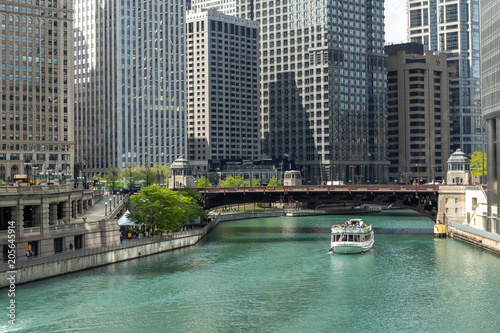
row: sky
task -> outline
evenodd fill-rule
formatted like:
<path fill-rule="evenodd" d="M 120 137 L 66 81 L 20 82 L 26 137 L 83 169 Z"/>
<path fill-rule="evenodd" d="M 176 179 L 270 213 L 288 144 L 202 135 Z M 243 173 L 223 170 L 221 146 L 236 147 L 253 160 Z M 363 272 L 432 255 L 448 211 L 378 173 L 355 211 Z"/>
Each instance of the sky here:
<path fill-rule="evenodd" d="M 406 0 L 385 0 L 385 35 L 386 43 L 393 44 L 406 43 Z"/>

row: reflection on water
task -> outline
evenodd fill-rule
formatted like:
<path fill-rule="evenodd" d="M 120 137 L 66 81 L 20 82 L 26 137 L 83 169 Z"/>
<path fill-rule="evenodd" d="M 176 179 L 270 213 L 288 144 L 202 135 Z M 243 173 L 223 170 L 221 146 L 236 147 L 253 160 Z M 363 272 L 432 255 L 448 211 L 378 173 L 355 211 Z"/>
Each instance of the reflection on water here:
<path fill-rule="evenodd" d="M 377 232 L 377 230 L 432 230 L 432 221 L 413 215 L 399 217 L 391 214 L 363 216 L 365 222 L 373 225 L 376 231 L 375 244 L 371 252 L 357 255 L 328 254 L 330 226 L 344 220 L 346 216 L 325 216 L 264 219 L 222 223 L 196 246 L 19 286 L 16 295 L 18 331 L 27 332 L 144 332 L 416 332 L 493 332 L 497 330 L 500 302 L 497 278 L 500 273 L 499 257 L 453 240 L 435 239 L 431 235 L 414 232 L 407 233 Z M 2 321 L 0 331 L 8 328 Z"/>

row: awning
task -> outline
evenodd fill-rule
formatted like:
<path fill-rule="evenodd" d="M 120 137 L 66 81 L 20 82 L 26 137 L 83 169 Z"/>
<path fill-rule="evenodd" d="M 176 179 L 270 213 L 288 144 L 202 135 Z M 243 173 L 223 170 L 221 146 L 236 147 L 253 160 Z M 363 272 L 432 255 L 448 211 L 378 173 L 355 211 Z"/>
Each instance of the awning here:
<path fill-rule="evenodd" d="M 128 215 L 131 213 L 127 210 L 123 216 L 118 220 L 118 224 L 121 226 L 135 226 L 135 223 L 131 221 L 128 217 Z"/>

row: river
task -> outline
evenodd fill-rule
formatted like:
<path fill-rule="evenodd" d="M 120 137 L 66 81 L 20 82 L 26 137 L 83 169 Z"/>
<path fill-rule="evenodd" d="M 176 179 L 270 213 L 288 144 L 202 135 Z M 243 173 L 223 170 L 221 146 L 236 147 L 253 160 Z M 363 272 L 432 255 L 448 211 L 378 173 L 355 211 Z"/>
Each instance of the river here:
<path fill-rule="evenodd" d="M 369 253 L 354 255 L 329 254 L 329 229 L 333 223 L 342 223 L 347 216 L 324 216 L 258 219 L 221 223 L 198 244 L 191 247 L 17 286 L 16 296 L 16 325 L 14 330 L 5 317 L 0 324 L 0 331 L 41 332 L 263 332 L 497 332 L 500 324 L 500 257 L 452 239 L 434 239 L 432 233 L 433 221 L 406 211 L 390 211 L 377 214 L 362 216 L 365 223 L 372 224 L 375 230 L 375 245 Z M 2 289 L 0 299 L 5 309 L 7 305 L 6 289 Z"/>

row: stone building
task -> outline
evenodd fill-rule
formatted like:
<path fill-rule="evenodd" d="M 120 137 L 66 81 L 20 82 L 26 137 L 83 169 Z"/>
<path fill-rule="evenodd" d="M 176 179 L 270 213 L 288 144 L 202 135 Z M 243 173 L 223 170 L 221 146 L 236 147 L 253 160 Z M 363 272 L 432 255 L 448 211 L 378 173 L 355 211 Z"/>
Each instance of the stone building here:
<path fill-rule="evenodd" d="M 194 188 L 194 184 L 193 169 L 188 160 L 181 158 L 177 158 L 172 164 L 170 169 L 169 186 L 167 186 L 171 189 L 177 189 L 183 187 L 189 187 Z"/>
<path fill-rule="evenodd" d="M 301 172 L 296 170 L 288 170 L 290 171 L 285 171 L 284 176 L 284 181 L 283 185 L 286 186 L 293 186 L 302 185 L 302 179 Z"/>
<path fill-rule="evenodd" d="M 74 121 L 73 112 L 74 108 L 73 49 L 73 1 L 66 0 L 54 1 L 1 1 L 0 14 L 2 29 L 2 38 L 0 78 L 2 101 L 0 136 L 0 180 L 11 183 L 15 174 L 24 174 L 32 177 L 50 172 L 60 174 L 65 178 L 70 178 L 73 171 L 74 149 Z"/>
<path fill-rule="evenodd" d="M 94 205 L 96 198 L 93 191 L 80 188 L 74 188 L 72 183 L 67 185 L 19 187 L 0 187 L 0 244 L 2 244 L 3 257 L 5 261 L 8 249 L 8 231 L 14 226 L 17 253 L 17 257 L 24 257 L 29 245 L 36 256 L 46 256 L 65 251 L 73 244 L 75 250 L 119 242 L 118 223 L 114 220 L 86 221 L 82 217 L 87 210 Z"/>

